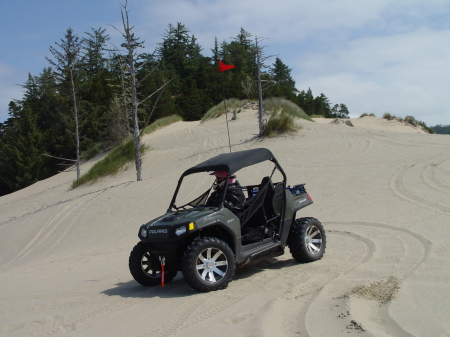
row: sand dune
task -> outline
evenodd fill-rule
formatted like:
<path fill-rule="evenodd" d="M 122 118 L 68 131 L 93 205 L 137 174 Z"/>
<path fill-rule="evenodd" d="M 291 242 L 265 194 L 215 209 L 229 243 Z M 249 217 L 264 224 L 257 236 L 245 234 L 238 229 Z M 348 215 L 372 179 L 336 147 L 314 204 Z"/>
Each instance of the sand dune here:
<path fill-rule="evenodd" d="M 266 146 L 273 152 L 287 173 L 289 184 L 304 183 L 315 202 L 297 216 L 312 216 L 321 220 L 327 231 L 327 250 L 322 260 L 309 264 L 296 264 L 287 250 L 284 256 L 238 270 L 234 279 L 226 290 L 209 293 L 197 293 L 190 289 L 179 273 L 173 282 L 163 287 L 144 288 L 134 281 L 128 270 L 128 255 L 138 240 L 137 232 L 141 224 L 165 212 L 179 176 L 184 170 L 212 156 L 229 151 L 224 117 L 201 124 L 197 122 L 179 122 L 145 137 L 143 141 L 153 149 L 144 156 L 143 182 L 136 182 L 132 165 L 116 176 L 106 178 L 92 185 L 70 190 L 70 184 L 76 173 L 62 173 L 15 193 L 0 198 L 0 336 L 319 336 L 335 336 L 357 334 L 369 336 L 450 336 L 449 310 L 450 302 L 450 137 L 443 135 L 429 135 L 400 123 L 369 117 L 352 120 L 353 126 L 330 124 L 330 120 L 298 121 L 304 127 L 297 134 L 260 141 L 253 138 L 257 131 L 256 112 L 245 110 L 229 123 L 233 151 Z M 243 184 L 259 173 L 237 175 Z M 82 165 L 84 173 L 99 158 Z"/>

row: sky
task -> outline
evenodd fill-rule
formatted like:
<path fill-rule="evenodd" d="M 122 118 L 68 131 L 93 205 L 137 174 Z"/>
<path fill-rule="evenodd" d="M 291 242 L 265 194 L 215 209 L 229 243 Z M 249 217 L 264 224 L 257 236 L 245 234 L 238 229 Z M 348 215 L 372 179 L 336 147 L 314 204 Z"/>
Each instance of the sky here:
<path fill-rule="evenodd" d="M 332 105 L 343 103 L 347 105 L 351 117 L 357 118 L 363 113 L 374 113 L 378 118 L 387 112 L 399 117 L 410 115 L 430 126 L 450 124 L 450 0 L 256 0 L 129 0 L 130 21 L 137 36 L 145 41 L 145 52 L 153 52 L 170 24 L 183 23 L 202 47 L 204 56 L 211 56 L 215 38 L 221 42 L 237 36 L 243 27 L 253 37 L 266 38 L 263 43 L 266 54 L 278 57 L 293 70 L 291 74 L 299 91 L 311 89 L 314 96 L 324 93 Z M 49 64 L 45 57 L 51 57 L 49 47 L 60 41 L 69 26 L 80 38 L 93 28 L 105 28 L 114 44 L 121 45 L 121 36 L 112 26 L 121 28 L 120 4 L 126 0 L 0 0 L 0 100 L 0 123 L 8 118 L 8 105 L 11 100 L 23 98 L 22 84 L 27 80 L 28 74 L 39 75 Z M 274 57 L 266 62 L 270 65 L 275 61 Z"/>

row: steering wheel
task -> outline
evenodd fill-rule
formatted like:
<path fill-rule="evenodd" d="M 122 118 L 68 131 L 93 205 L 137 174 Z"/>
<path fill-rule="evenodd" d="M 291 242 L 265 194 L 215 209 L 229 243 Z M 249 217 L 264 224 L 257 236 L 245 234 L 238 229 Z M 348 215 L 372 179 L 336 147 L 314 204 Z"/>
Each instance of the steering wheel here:
<path fill-rule="evenodd" d="M 241 210 L 242 210 L 242 203 L 236 195 L 230 194 L 226 196 L 226 199 L 230 199 L 229 200 L 225 200 L 225 206 L 230 209 Z M 232 201 L 230 201 L 231 198 Z"/>

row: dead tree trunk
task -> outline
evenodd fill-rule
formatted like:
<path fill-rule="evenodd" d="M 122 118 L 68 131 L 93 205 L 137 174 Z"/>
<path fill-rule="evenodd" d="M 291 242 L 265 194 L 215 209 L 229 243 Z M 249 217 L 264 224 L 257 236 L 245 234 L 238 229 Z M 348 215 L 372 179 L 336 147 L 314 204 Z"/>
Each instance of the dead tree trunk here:
<path fill-rule="evenodd" d="M 141 167 L 141 156 L 140 149 L 141 147 L 140 140 L 139 123 L 137 114 L 138 108 L 137 94 L 136 83 L 136 72 L 133 54 L 130 48 L 128 57 L 131 81 L 131 111 L 133 123 L 133 133 L 134 143 L 135 161 L 137 181 L 142 181 L 141 172 L 142 172 Z"/>
<path fill-rule="evenodd" d="M 125 41 L 122 45 L 126 50 L 126 62 L 130 84 L 130 97 L 129 101 L 131 104 L 131 111 L 133 127 L 134 149 L 137 181 L 141 181 L 142 177 L 141 136 L 140 132 L 138 116 L 137 114 L 139 105 L 143 103 L 166 86 L 171 81 L 164 81 L 164 84 L 157 90 L 145 98 L 139 101 L 137 92 L 138 82 L 136 75 L 137 75 L 138 70 L 144 66 L 146 62 L 136 67 L 137 58 L 138 58 L 137 50 L 144 47 L 144 43 L 134 36 L 133 28 L 129 23 L 129 18 L 127 6 L 127 0 L 125 5 L 121 4 L 121 11 L 123 27 L 123 31 L 118 30 L 116 27 L 112 26 L 120 32 L 125 39 Z M 127 100 L 124 97 L 125 105 Z M 123 90 L 124 95 L 127 93 Z M 117 47 L 115 51 L 119 51 Z"/>
<path fill-rule="evenodd" d="M 258 43 L 265 40 L 268 38 L 259 38 L 255 35 L 256 58 L 257 60 L 257 71 L 258 93 L 258 111 L 259 133 L 259 137 L 263 136 L 264 132 L 263 105 L 263 92 L 261 76 L 261 68 L 264 67 L 264 62 L 269 58 L 273 56 L 265 56 L 262 50 L 266 47 L 261 47 Z"/>
<path fill-rule="evenodd" d="M 129 72 L 131 89 L 131 112 L 133 124 L 134 151 L 135 155 L 135 162 L 137 181 L 142 181 L 141 171 L 141 155 L 140 151 L 141 147 L 140 140 L 139 123 L 137 113 L 138 108 L 137 89 L 135 64 L 137 55 L 136 54 L 136 49 L 143 47 L 143 42 L 138 41 L 132 33 L 133 27 L 130 27 L 127 6 L 127 1 L 126 4 L 122 6 L 121 10 L 123 27 L 124 28 L 123 35 L 126 41 L 122 46 L 126 48 L 127 52 L 127 63 Z"/>
<path fill-rule="evenodd" d="M 71 68 L 70 71 L 70 78 L 72 90 L 73 107 L 74 113 L 75 128 L 76 146 L 76 160 L 75 165 L 76 163 L 77 180 L 81 177 L 80 166 L 80 141 L 79 132 L 78 115 L 76 99 L 75 86 L 73 78 L 73 73 Z"/>
<path fill-rule="evenodd" d="M 257 68 L 257 73 L 258 95 L 258 113 L 259 131 L 259 135 L 257 136 L 261 137 L 264 133 L 263 114 L 262 92 L 261 77 L 261 51 L 259 46 L 258 45 L 258 39 L 259 38 L 255 37 L 256 48 Z"/>

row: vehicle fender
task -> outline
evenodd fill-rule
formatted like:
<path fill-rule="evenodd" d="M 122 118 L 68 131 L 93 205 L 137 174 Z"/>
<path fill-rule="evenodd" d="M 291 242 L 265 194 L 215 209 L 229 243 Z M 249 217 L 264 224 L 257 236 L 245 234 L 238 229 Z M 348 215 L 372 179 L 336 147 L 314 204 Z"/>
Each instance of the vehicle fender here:
<path fill-rule="evenodd" d="M 234 252 L 236 252 L 236 245 L 238 234 L 240 236 L 240 227 L 239 229 L 239 233 L 237 234 L 230 226 L 220 221 L 216 221 L 201 228 L 197 231 L 200 231 L 202 237 L 210 236 L 217 237 L 223 240 L 228 243 Z"/>

